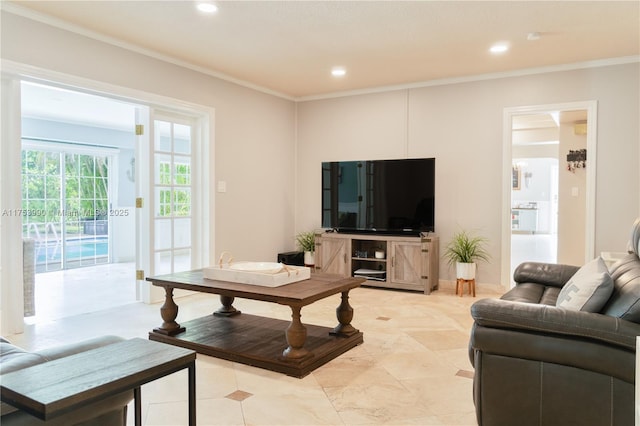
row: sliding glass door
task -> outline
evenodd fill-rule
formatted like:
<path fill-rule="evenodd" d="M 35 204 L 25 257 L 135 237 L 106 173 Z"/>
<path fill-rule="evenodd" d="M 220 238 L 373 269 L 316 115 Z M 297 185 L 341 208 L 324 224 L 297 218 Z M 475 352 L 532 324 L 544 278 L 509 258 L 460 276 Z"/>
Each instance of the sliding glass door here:
<path fill-rule="evenodd" d="M 96 151 L 74 152 L 74 147 L 48 146 L 43 142 L 34 144 L 23 140 L 22 161 L 22 207 L 23 237 L 35 239 L 36 272 L 42 272 L 108 263 L 110 250 L 109 241 L 110 176 L 112 157 L 110 153 Z"/>

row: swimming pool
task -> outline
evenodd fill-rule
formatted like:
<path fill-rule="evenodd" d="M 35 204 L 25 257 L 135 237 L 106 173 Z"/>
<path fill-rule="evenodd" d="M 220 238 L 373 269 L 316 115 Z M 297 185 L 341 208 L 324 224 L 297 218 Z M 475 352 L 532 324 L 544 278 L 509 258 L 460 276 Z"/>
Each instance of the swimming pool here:
<path fill-rule="evenodd" d="M 104 257 L 108 256 L 109 251 L 108 236 L 82 236 L 80 237 L 67 238 L 65 242 L 64 249 L 65 257 L 67 261 Z M 36 264 L 54 263 L 58 263 L 62 261 L 62 241 L 48 240 L 49 241 L 36 242 Z"/>

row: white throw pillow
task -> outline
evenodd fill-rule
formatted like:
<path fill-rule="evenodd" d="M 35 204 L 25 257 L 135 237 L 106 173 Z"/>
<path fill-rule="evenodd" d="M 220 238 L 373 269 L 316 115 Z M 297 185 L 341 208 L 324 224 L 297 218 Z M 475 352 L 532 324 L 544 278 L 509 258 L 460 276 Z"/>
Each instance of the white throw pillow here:
<path fill-rule="evenodd" d="M 614 288 L 613 281 L 609 273 L 607 266 L 602 258 L 598 257 L 580 268 L 561 289 L 556 302 L 556 306 L 571 310 L 591 312 L 600 312 L 610 297 Z"/>

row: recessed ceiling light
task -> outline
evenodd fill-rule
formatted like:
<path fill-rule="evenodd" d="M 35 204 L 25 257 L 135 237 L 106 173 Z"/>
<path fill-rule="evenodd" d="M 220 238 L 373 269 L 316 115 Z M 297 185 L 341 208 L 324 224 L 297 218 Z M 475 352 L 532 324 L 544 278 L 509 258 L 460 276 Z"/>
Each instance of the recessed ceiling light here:
<path fill-rule="evenodd" d="M 495 44 L 489 49 L 491 53 L 495 54 L 499 54 L 504 53 L 509 50 L 509 46 L 505 43 L 499 43 Z"/>
<path fill-rule="evenodd" d="M 202 12 L 209 13 L 213 13 L 217 12 L 218 8 L 215 4 L 209 3 L 199 3 L 198 5 L 197 3 L 197 8 Z"/>
<path fill-rule="evenodd" d="M 346 71 L 344 68 L 340 67 L 334 67 L 331 72 L 331 74 L 335 77 L 341 77 L 346 75 Z"/>
<path fill-rule="evenodd" d="M 529 32 L 527 36 L 527 40 L 531 41 L 535 41 L 540 39 L 541 38 L 541 34 L 538 32 Z"/>

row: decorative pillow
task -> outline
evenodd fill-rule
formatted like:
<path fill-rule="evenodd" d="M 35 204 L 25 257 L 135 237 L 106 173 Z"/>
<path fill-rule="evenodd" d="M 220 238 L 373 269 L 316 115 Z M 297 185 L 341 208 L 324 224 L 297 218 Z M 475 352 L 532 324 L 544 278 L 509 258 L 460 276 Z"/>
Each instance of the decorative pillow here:
<path fill-rule="evenodd" d="M 612 294 L 614 286 L 607 267 L 603 259 L 598 257 L 580 268 L 561 289 L 556 302 L 556 306 L 576 311 L 599 312 L 604 306 Z"/>

